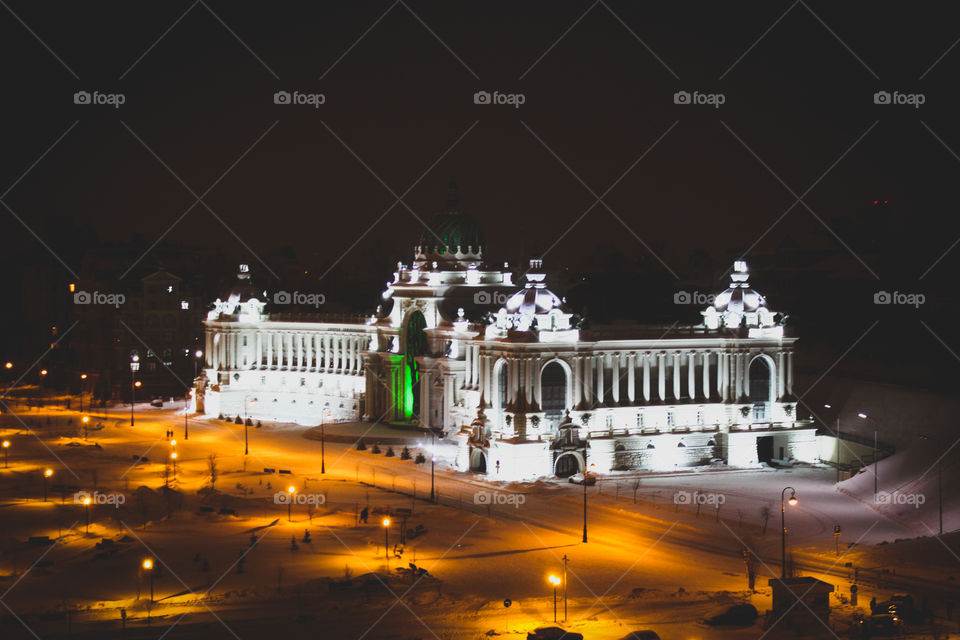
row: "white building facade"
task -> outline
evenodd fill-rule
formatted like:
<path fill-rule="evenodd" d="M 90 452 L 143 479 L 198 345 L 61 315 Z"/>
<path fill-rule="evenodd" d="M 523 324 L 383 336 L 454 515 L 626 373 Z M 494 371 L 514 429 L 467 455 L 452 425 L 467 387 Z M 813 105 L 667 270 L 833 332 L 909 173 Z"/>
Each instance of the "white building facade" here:
<path fill-rule="evenodd" d="M 206 367 L 196 386 L 197 408 L 208 414 L 315 425 L 325 421 L 375 421 L 421 427 L 458 444 L 457 467 L 503 480 L 632 469 L 669 470 L 713 463 L 741 467 L 774 461 L 817 462 L 815 430 L 809 422 L 797 420 L 793 384 L 795 338 L 786 334 L 780 316 L 767 308 L 765 299 L 749 287 L 746 263 L 735 263 L 730 285 L 703 313 L 704 324 L 666 328 L 631 325 L 583 329 L 564 301 L 548 290 L 539 260 L 534 260 L 518 285 L 509 269 L 484 265 L 482 236 L 466 216 L 449 205 L 408 264 L 399 263 L 376 314 L 369 317 L 327 318 L 266 312 L 268 294 L 254 291 L 242 267 L 237 289 L 224 301 L 218 299 L 206 321 Z"/>

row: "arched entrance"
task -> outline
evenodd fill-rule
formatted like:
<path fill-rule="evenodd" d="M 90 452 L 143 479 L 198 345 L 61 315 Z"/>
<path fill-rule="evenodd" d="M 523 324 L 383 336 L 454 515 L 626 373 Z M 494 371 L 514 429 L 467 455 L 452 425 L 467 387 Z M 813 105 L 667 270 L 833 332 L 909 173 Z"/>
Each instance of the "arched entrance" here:
<path fill-rule="evenodd" d="M 423 315 L 418 309 L 409 314 L 404 329 L 404 386 L 402 399 L 403 415 L 406 420 L 415 420 L 420 414 L 420 383 L 419 364 L 415 358 L 425 354 L 427 350 L 427 343 L 425 331 L 426 321 Z"/>
<path fill-rule="evenodd" d="M 769 419 L 773 385 L 772 381 L 773 375 L 772 367 L 765 356 L 757 356 L 751 363 L 749 369 L 749 399 L 753 406 L 753 421 L 758 422 L 765 422 Z"/>
<path fill-rule="evenodd" d="M 554 473 L 557 477 L 566 478 L 583 471 L 583 464 L 580 455 L 574 452 L 567 452 L 559 455 L 555 462 L 554 469 Z"/>
<path fill-rule="evenodd" d="M 541 408 L 544 412 L 546 421 L 551 431 L 559 425 L 563 417 L 564 411 L 567 407 L 567 373 L 561 364 L 557 361 L 552 361 L 545 366 L 541 373 Z"/>
<path fill-rule="evenodd" d="M 487 462 L 486 455 L 482 449 L 475 448 L 471 451 L 470 470 L 474 472 L 483 473 L 487 473 Z"/>

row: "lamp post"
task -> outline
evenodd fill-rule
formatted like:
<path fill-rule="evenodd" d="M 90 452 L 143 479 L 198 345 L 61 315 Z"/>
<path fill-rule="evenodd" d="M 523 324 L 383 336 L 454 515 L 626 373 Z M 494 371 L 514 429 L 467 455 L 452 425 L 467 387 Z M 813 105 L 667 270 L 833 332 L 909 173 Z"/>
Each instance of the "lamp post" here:
<path fill-rule="evenodd" d="M 89 535 L 89 507 L 92 501 L 92 500 L 89 496 L 85 496 L 82 501 L 82 502 L 85 507 L 85 516 L 86 522 L 85 535 Z"/>
<path fill-rule="evenodd" d="M 52 476 L 53 470 L 49 468 L 45 468 L 43 474 L 43 501 L 47 503 L 47 479 Z"/>
<path fill-rule="evenodd" d="M 583 528 L 582 543 L 588 543 L 587 522 L 587 480 L 588 476 L 587 457 L 587 442 L 584 438 L 583 460 L 584 464 L 583 493 Z"/>
<path fill-rule="evenodd" d="M 2 441 L 2 446 L 4 453 L 4 469 L 8 468 L 8 452 L 11 444 L 10 441 L 6 439 Z"/>
<path fill-rule="evenodd" d="M 785 487 L 781 493 L 781 547 L 782 565 L 781 580 L 786 579 L 786 533 L 787 531 L 785 523 L 785 504 L 784 500 L 786 491 L 790 490 L 791 496 L 787 501 L 792 507 L 798 503 L 794 487 Z"/>
<path fill-rule="evenodd" d="M 190 391 L 185 396 L 184 422 L 184 439 L 187 440 L 189 435 L 188 430 L 188 408 L 190 396 Z"/>
<path fill-rule="evenodd" d="M 287 487 L 288 497 L 288 522 L 291 522 L 292 506 L 292 502 L 294 498 L 294 495 L 296 491 L 296 487 L 292 485 Z"/>
<path fill-rule="evenodd" d="M 152 558 L 145 558 L 142 563 L 142 568 L 147 572 L 149 576 L 150 586 L 150 602 L 151 604 L 154 600 L 153 568 L 154 564 Z"/>
<path fill-rule="evenodd" d="M 938 510 L 939 522 L 939 535 L 943 536 L 943 514 L 942 491 L 942 460 L 946 453 L 944 453 L 936 460 L 937 474 Z M 943 447 L 943 442 L 937 439 L 921 433 L 920 437 L 921 439 L 933 442 Z"/>
<path fill-rule="evenodd" d="M 134 427 L 134 415 L 135 393 L 135 374 L 139 369 L 140 364 L 138 355 L 135 354 L 131 356 L 130 368 L 131 374 L 131 414 L 130 425 Z"/>
<path fill-rule="evenodd" d="M 564 613 L 564 620 L 566 623 L 568 614 L 567 613 L 567 566 L 568 558 L 566 554 L 562 557 L 563 561 L 563 575 L 562 579 L 563 587 Z"/>
<path fill-rule="evenodd" d="M 385 517 L 382 521 L 382 526 L 384 527 L 385 543 L 385 558 L 389 561 L 388 544 L 388 538 L 390 522 L 391 522 L 389 518 Z"/>
<path fill-rule="evenodd" d="M 555 624 L 557 621 L 557 588 L 560 583 L 561 585 L 561 579 L 555 575 L 551 574 L 547 580 L 553 585 L 553 594 L 554 622 Z"/>
<path fill-rule="evenodd" d="M 88 374 L 84 373 L 80 375 L 81 382 L 80 385 L 80 412 L 83 413 L 84 399 L 84 384 Z"/>
<path fill-rule="evenodd" d="M 197 350 L 194 354 L 194 379 L 195 381 L 198 375 L 198 364 L 200 360 L 203 356 L 203 351 Z"/>
<path fill-rule="evenodd" d="M 877 430 L 878 421 L 862 411 L 857 415 L 860 419 L 873 421 L 875 425 L 874 434 L 874 450 L 873 454 L 874 464 L 874 496 L 876 500 L 878 492 L 879 463 L 878 446 L 878 428 Z"/>
<path fill-rule="evenodd" d="M 325 421 L 326 415 L 323 415 L 321 423 L 321 474 L 325 474 Z"/>
<path fill-rule="evenodd" d="M 85 415 L 81 419 L 83 426 L 83 439 L 87 441 L 88 431 L 88 426 L 90 418 Z"/>
<path fill-rule="evenodd" d="M 173 467 L 174 479 L 176 482 L 177 476 L 177 464 L 178 454 L 176 451 L 172 451 L 170 455 L 173 462 Z"/>
<path fill-rule="evenodd" d="M 431 483 L 430 501 L 432 504 L 435 500 L 435 433 L 431 430 Z"/>

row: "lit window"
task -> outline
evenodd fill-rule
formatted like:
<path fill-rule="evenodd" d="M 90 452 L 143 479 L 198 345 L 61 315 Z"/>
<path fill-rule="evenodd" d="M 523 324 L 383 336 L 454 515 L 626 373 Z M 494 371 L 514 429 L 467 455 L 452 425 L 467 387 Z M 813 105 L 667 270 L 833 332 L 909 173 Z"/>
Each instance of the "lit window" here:
<path fill-rule="evenodd" d="M 74 293 L 76 290 L 76 285 L 75 283 L 71 283 L 68 285 L 69 291 L 70 293 Z"/>
<path fill-rule="evenodd" d="M 189 302 L 187 301 L 181 301 L 181 309 L 184 310 L 189 310 Z"/>

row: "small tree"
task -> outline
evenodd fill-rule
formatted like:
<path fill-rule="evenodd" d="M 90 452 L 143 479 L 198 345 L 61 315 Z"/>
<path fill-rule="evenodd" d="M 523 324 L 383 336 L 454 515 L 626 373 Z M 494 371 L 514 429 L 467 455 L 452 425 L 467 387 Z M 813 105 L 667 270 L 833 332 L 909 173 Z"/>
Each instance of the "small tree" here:
<path fill-rule="evenodd" d="M 359 451 L 363 451 L 367 450 L 367 448 L 363 438 L 361 438 L 357 441 L 356 448 Z"/>
<path fill-rule="evenodd" d="M 769 519 L 771 516 L 771 509 L 770 505 L 765 505 L 760 509 L 760 513 L 762 520 L 762 534 L 765 535 L 767 528 Z"/>
<path fill-rule="evenodd" d="M 418 464 L 422 464 L 426 462 L 426 459 L 422 452 L 418 452 L 418 453 L 415 459 L 415 463 Z"/>
<path fill-rule="evenodd" d="M 215 488 L 215 484 L 218 476 L 217 457 L 216 453 L 212 453 L 208 455 L 207 464 L 208 475 L 211 488 Z"/>
<path fill-rule="evenodd" d="M 392 447 L 388 447 L 388 448 L 385 454 L 385 457 L 394 457 L 395 453 Z"/>
<path fill-rule="evenodd" d="M 234 424 L 240 425 L 243 424 L 243 421 L 239 415 L 237 415 L 234 420 Z"/>
<path fill-rule="evenodd" d="M 412 456 L 408 447 L 404 446 L 401 452 L 400 457 L 401 460 L 410 460 Z"/>
<path fill-rule="evenodd" d="M 371 450 L 372 453 L 376 454 L 380 454 L 381 450 L 378 444 L 375 443 L 372 449 Z"/>

